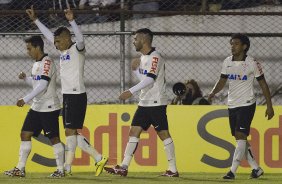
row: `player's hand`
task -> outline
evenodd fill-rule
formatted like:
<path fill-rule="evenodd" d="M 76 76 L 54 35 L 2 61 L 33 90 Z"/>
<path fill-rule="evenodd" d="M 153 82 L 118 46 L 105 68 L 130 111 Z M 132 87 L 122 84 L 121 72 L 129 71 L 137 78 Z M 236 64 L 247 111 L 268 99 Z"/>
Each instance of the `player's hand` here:
<path fill-rule="evenodd" d="M 18 79 L 23 79 L 24 80 L 26 78 L 26 74 L 24 72 L 20 72 L 18 76 L 20 78 Z"/>
<path fill-rule="evenodd" d="M 265 118 L 266 116 L 268 120 L 272 119 L 274 115 L 274 112 L 273 107 L 268 107 L 266 110 L 265 114 Z"/>
<path fill-rule="evenodd" d="M 140 62 L 140 58 L 134 58 L 131 63 L 131 68 L 133 71 L 137 70 L 138 66 L 139 68 Z"/>
<path fill-rule="evenodd" d="M 65 16 L 68 21 L 73 21 L 74 19 L 74 17 L 73 12 L 70 8 L 69 6 L 68 9 L 66 9 L 64 10 Z"/>
<path fill-rule="evenodd" d="M 212 103 L 212 99 L 213 99 L 215 95 L 212 91 L 208 96 L 208 101 L 211 105 Z"/>
<path fill-rule="evenodd" d="M 26 9 L 26 12 L 31 20 L 34 21 L 38 18 L 37 17 L 33 8 L 33 6 L 32 4 L 30 9 Z"/>
<path fill-rule="evenodd" d="M 23 99 L 22 98 L 18 100 L 16 105 L 19 107 L 23 107 L 25 103 Z"/>
<path fill-rule="evenodd" d="M 132 93 L 128 90 L 124 91 L 124 92 L 120 94 L 119 99 L 121 100 L 125 100 L 131 97 L 132 95 Z"/>

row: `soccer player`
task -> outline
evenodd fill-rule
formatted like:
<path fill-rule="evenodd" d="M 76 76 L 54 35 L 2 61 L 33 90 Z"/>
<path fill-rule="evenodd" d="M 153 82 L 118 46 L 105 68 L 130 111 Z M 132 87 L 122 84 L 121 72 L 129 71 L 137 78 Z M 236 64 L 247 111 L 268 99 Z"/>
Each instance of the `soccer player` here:
<path fill-rule="evenodd" d="M 228 57 L 224 60 L 220 78 L 210 93 L 208 98 L 210 102 L 215 95 L 215 94 L 222 90 L 228 79 L 229 82 L 228 101 L 229 122 L 232 135 L 235 137 L 237 144 L 233 157 L 231 169 L 222 179 L 235 179 L 235 173 L 242 159 L 245 157 L 252 168 L 251 178 L 257 178 L 264 174 L 263 169 L 258 165 L 253 156 L 249 142 L 247 140 L 250 130 L 251 123 L 256 110 L 256 101 L 253 84 L 255 78 L 258 82 L 266 99 L 267 107 L 265 115 L 270 120 L 274 115 L 269 89 L 262 70 L 261 64 L 252 57 L 247 55 L 250 45 L 250 40 L 246 35 L 240 34 L 233 34 L 230 41 L 232 55 Z"/>
<path fill-rule="evenodd" d="M 83 127 L 87 104 L 87 97 L 84 82 L 85 45 L 83 36 L 74 19 L 73 12 L 69 9 L 65 10 L 65 16 L 72 28 L 77 42 L 72 42 L 70 31 L 65 27 L 59 27 L 53 34 L 47 27 L 40 22 L 36 16 L 32 5 L 31 9 L 27 9 L 26 11 L 30 19 L 35 23 L 46 38 L 52 43 L 54 43 L 55 47 L 60 51 L 60 72 L 62 89 L 63 99 L 63 120 L 65 129 L 66 141 L 66 147 L 65 170 L 66 175 L 72 175 L 71 170 L 71 165 L 75 155 L 75 151 L 77 146 L 90 155 L 95 160 L 96 176 L 100 175 L 103 170 L 104 165 L 108 162 L 108 158 L 103 156 L 94 149 L 83 135 L 78 133 L 77 129 L 82 129 Z"/>
<path fill-rule="evenodd" d="M 138 84 L 120 94 L 120 100 L 125 100 L 131 97 L 136 92 L 141 90 L 140 100 L 132 122 L 129 134 L 129 140 L 126 147 L 123 160 L 120 167 L 119 165 L 112 168 L 107 167 L 103 168 L 109 173 L 123 176 L 127 176 L 128 172 L 128 168 L 138 144 L 141 132 L 147 130 L 152 124 L 159 137 L 163 141 L 168 163 L 168 169 L 161 176 L 174 177 L 178 177 L 179 175 L 176 166 L 175 152 L 174 143 L 170 135 L 168 128 L 168 124 L 166 112 L 168 101 L 165 91 L 166 86 L 165 79 L 165 63 L 158 52 L 152 46 L 153 34 L 149 29 L 145 28 L 137 30 L 134 39 L 134 44 L 136 51 L 141 52 L 142 55 L 139 61 L 135 60 L 132 64 L 132 68 L 134 72 L 140 80 Z"/>
<path fill-rule="evenodd" d="M 57 170 L 49 176 L 57 178 L 64 177 L 64 148 L 59 137 L 59 122 L 58 118 L 60 113 L 60 102 L 56 92 L 56 68 L 54 63 L 48 55 L 44 53 L 44 42 L 40 36 L 33 36 L 25 39 L 27 51 L 30 57 L 36 61 L 33 65 L 31 77 L 27 77 L 24 72 L 19 73 L 19 78 L 23 80 L 28 84 L 33 87 L 33 90 L 27 95 L 17 101 L 17 106 L 22 107 L 28 102 L 33 99 L 32 105 L 27 115 L 21 130 L 21 143 L 19 153 L 19 161 L 17 165 L 14 169 L 5 172 L 3 173 L 9 176 L 25 177 L 25 168 L 27 159 L 30 153 L 32 144 L 31 139 L 32 136 L 38 137 L 43 129 L 45 136 L 49 138 L 53 146 L 57 166 Z"/>

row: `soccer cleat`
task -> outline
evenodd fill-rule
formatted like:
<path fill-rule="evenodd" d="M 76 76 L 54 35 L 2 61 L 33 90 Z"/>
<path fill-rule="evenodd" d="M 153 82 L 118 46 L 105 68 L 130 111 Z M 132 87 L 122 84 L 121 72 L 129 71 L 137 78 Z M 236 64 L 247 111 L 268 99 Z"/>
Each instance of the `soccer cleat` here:
<path fill-rule="evenodd" d="M 4 174 L 10 176 L 15 177 L 13 176 L 18 177 L 25 177 L 25 171 L 23 170 L 21 170 L 16 167 L 15 168 L 7 171 L 4 171 Z"/>
<path fill-rule="evenodd" d="M 175 172 L 169 171 L 171 170 L 166 170 L 165 173 L 161 174 L 161 176 L 170 177 L 179 177 L 179 173 L 177 171 Z"/>
<path fill-rule="evenodd" d="M 103 168 L 107 171 L 105 172 L 107 172 L 111 174 L 119 175 L 121 176 L 125 176 L 123 177 L 127 176 L 128 172 L 128 170 L 121 167 L 122 166 L 117 165 L 116 166 L 112 168 L 106 167 Z"/>
<path fill-rule="evenodd" d="M 69 171 L 65 170 L 64 172 L 65 176 L 72 176 L 72 174 L 71 170 Z"/>
<path fill-rule="evenodd" d="M 264 172 L 262 168 L 260 167 L 256 168 L 258 169 L 253 169 L 250 176 L 250 179 L 258 178 L 264 174 Z"/>
<path fill-rule="evenodd" d="M 53 171 L 55 172 L 53 173 L 48 177 L 53 178 L 58 178 L 65 177 L 65 173 L 62 171 L 56 170 L 57 171 Z"/>
<path fill-rule="evenodd" d="M 235 175 L 230 171 L 224 176 L 223 175 L 223 179 L 231 179 L 229 180 L 235 179 Z"/>
<path fill-rule="evenodd" d="M 95 163 L 96 171 L 95 176 L 99 176 L 102 172 L 104 168 L 104 167 L 108 161 L 108 158 L 106 157 L 102 157 L 102 158 L 99 162 Z"/>

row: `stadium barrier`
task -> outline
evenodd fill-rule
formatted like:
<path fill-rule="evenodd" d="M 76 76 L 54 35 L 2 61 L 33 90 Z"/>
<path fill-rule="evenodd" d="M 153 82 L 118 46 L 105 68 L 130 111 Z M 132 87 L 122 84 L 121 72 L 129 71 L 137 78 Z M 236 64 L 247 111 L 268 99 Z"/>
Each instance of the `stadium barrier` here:
<path fill-rule="evenodd" d="M 168 118 L 170 131 L 175 143 L 177 164 L 179 172 L 226 172 L 231 165 L 232 157 L 235 146 L 235 140 L 230 134 L 228 119 L 227 106 L 168 106 Z M 121 162 L 127 141 L 130 124 L 137 106 L 135 105 L 89 105 L 87 109 L 87 113 L 84 126 L 82 132 L 89 140 L 92 145 L 95 145 L 96 149 L 104 154 L 109 156 L 109 165 L 115 165 Z M 275 106 L 275 115 L 273 119 L 269 121 L 264 117 L 266 106 L 258 106 L 256 112 L 253 122 L 249 139 L 251 144 L 256 158 L 263 169 L 268 173 L 281 173 L 282 161 L 282 116 L 278 113 L 282 112 L 282 106 Z M 14 167 L 18 160 L 18 151 L 20 143 L 20 133 L 21 127 L 29 107 L 19 108 L 15 106 L 0 106 L 1 117 L 0 124 L 1 145 L 2 149 L 1 154 L 1 162 L 0 167 L 1 171 Z M 155 172 L 161 172 L 167 168 L 167 163 L 162 142 L 161 142 L 151 127 L 148 132 L 142 134 L 138 148 L 129 170 L 133 172 L 140 172 L 144 171 Z M 37 138 L 32 140 L 32 151 L 29 157 L 26 168 L 27 172 L 52 172 L 55 168 L 55 162 L 53 152 L 48 140 L 41 135 Z M 94 170 L 94 161 L 86 154 L 77 149 L 74 163 L 73 172 L 90 171 Z M 250 169 L 247 163 L 244 161 L 238 171 L 249 173 Z M 62 142 L 65 142 L 65 138 L 62 123 L 62 118 L 60 117 L 60 130 Z"/>

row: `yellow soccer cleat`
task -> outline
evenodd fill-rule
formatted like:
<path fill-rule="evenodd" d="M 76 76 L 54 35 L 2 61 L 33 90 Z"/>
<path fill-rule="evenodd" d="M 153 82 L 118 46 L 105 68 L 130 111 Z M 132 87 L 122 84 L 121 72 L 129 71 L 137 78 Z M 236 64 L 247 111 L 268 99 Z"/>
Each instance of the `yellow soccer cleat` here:
<path fill-rule="evenodd" d="M 96 171 L 95 176 L 99 176 L 102 172 L 104 168 L 104 167 L 108 161 L 108 158 L 103 156 L 101 160 L 99 162 L 95 163 Z"/>

